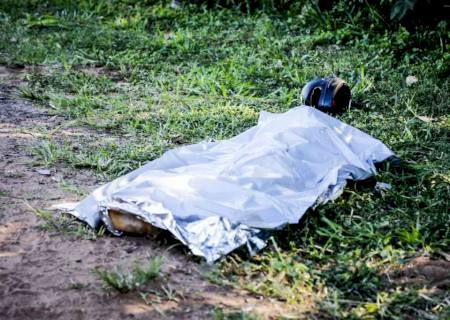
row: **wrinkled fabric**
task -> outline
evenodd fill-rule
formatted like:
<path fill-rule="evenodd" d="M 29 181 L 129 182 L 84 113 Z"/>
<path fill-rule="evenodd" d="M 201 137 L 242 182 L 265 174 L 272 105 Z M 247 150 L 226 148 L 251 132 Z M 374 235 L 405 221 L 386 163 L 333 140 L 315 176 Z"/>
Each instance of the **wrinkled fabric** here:
<path fill-rule="evenodd" d="M 120 230 L 114 230 L 108 215 L 108 209 L 117 209 L 130 213 L 155 226 L 169 231 L 195 254 L 211 262 L 245 244 L 252 251 L 261 249 L 265 244 L 264 230 L 281 228 L 287 224 L 297 224 L 308 208 L 339 196 L 348 179 L 362 180 L 376 173 L 374 163 L 383 161 L 394 154 L 383 143 L 367 134 L 313 108 L 301 106 L 280 114 L 262 112 L 257 125 L 230 139 L 216 142 L 205 142 L 173 149 L 138 169 L 99 188 L 77 205 L 71 213 L 95 228 L 103 221 L 110 231 L 120 235 Z"/>

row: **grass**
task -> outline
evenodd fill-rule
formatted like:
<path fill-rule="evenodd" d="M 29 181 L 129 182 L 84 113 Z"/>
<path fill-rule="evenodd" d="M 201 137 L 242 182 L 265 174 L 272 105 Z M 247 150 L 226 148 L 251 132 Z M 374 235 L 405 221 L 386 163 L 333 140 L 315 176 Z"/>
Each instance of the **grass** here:
<path fill-rule="evenodd" d="M 135 290 L 143 285 L 144 285 L 157 278 L 160 274 L 160 269 L 163 263 L 164 259 L 160 257 L 158 258 L 152 258 L 146 266 L 140 266 L 136 260 L 131 271 L 125 272 L 117 268 L 112 271 L 101 269 L 96 269 L 95 272 L 105 285 L 110 288 L 113 288 L 121 293 L 126 293 Z"/>
<path fill-rule="evenodd" d="M 164 300 L 169 301 L 173 301 L 178 303 L 185 298 L 182 292 L 178 291 L 173 288 L 168 284 L 166 285 L 161 285 L 158 290 L 151 290 L 139 291 L 139 295 L 145 303 L 149 305 L 160 304 Z"/>
<path fill-rule="evenodd" d="M 257 320 L 260 318 L 259 317 L 243 312 L 231 312 L 225 311 L 222 309 L 217 309 L 215 310 L 214 310 L 212 319 L 217 320 Z"/>
<path fill-rule="evenodd" d="M 81 199 L 89 194 L 88 190 L 85 188 L 81 186 L 77 186 L 70 182 L 62 178 L 59 182 L 58 185 L 60 189 L 71 193 L 77 196 L 77 198 Z"/>
<path fill-rule="evenodd" d="M 94 230 L 90 228 L 72 216 L 67 214 L 59 214 L 55 215 L 48 211 L 40 209 L 36 209 L 32 208 L 35 213 L 42 221 L 37 227 L 42 230 L 50 232 L 54 234 L 59 234 L 67 236 L 89 240 L 95 240 L 103 236 L 105 232 L 105 228 L 103 226 L 98 229 L 100 230 Z"/>
<path fill-rule="evenodd" d="M 68 289 L 73 290 L 80 290 L 85 288 L 86 286 L 87 288 L 87 284 L 82 283 L 77 281 L 75 281 L 72 279 L 71 278 L 69 285 L 68 284 Z"/>
<path fill-rule="evenodd" d="M 119 176 L 177 146 L 209 139 L 227 139 L 256 124 L 260 110 L 282 112 L 300 104 L 300 88 L 309 79 L 334 73 L 348 81 L 355 101 L 360 105 L 339 116 L 344 121 L 382 140 L 403 160 L 402 167 L 385 167 L 375 179 L 391 185 L 391 189 L 376 193 L 372 187 L 357 184 L 348 188 L 339 199 L 309 212 L 301 222 L 274 234 L 269 247 L 253 258 L 231 255 L 222 261 L 216 271 L 216 281 L 241 287 L 257 295 L 273 298 L 297 307 L 299 316 L 322 318 L 413 318 L 444 319 L 449 313 L 448 287 L 433 295 L 428 294 L 429 284 L 405 286 L 400 283 L 385 281 L 386 271 L 400 268 L 413 257 L 425 255 L 438 259 L 450 246 L 450 119 L 448 102 L 450 97 L 448 27 L 445 21 L 430 29 L 409 30 L 399 27 L 382 30 L 378 24 L 365 25 L 362 17 L 336 21 L 331 14 L 319 15 L 306 4 L 303 9 L 282 14 L 269 11 L 257 11 L 250 15 L 230 9 L 208 10 L 200 6 L 186 6 L 180 10 L 171 10 L 165 2 L 123 1 L 76 1 L 53 0 L 41 3 L 34 1 L 3 1 L 0 5 L 0 64 L 28 67 L 27 84 L 19 94 L 56 114 L 65 116 L 73 124 L 86 127 L 112 139 L 61 139 L 57 133 L 47 137 L 33 151 L 39 161 L 46 166 L 59 162 L 74 168 L 89 168 L 108 179 Z M 127 286 L 127 274 L 121 273 L 111 276 L 117 286 Z M 409 86 L 405 80 L 408 75 L 418 76 L 418 82 Z"/>

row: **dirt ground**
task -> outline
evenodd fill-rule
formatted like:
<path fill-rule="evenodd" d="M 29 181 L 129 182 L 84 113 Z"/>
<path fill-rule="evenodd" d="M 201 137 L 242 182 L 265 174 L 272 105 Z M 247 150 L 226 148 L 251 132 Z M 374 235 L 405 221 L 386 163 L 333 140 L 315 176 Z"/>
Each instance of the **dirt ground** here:
<path fill-rule="evenodd" d="M 213 318 L 215 309 L 242 310 L 266 316 L 281 313 L 281 306 L 277 303 L 227 287 L 215 285 L 204 278 L 209 267 L 195 261 L 171 243 L 166 244 L 139 237 L 114 237 L 106 235 L 95 240 L 86 240 L 42 230 L 37 226 L 43 222 L 36 215 L 35 209 L 45 209 L 56 203 L 79 200 L 76 195 L 60 187 L 61 179 L 88 190 L 92 190 L 100 183 L 91 172 L 71 169 L 60 166 L 50 168 L 50 176 L 39 173 L 29 153 L 29 148 L 38 144 L 41 138 L 39 132 L 53 132 L 56 138 L 93 134 L 85 129 L 67 126 L 67 119 L 49 114 L 46 110 L 34 107 L 31 103 L 18 97 L 16 88 L 20 85 L 23 71 L 1 67 L 0 72 L 0 308 L 1 319 L 140 319 L 163 318 L 184 319 Z M 151 293 L 147 298 L 147 303 L 136 293 L 121 294 L 103 289 L 101 282 L 93 272 L 96 267 L 108 268 L 118 266 L 127 270 L 135 259 L 142 261 L 150 257 L 163 255 L 165 259 L 161 278 L 154 283 L 155 290 L 168 289 L 175 293 L 171 299 L 164 295 L 159 299 Z"/>

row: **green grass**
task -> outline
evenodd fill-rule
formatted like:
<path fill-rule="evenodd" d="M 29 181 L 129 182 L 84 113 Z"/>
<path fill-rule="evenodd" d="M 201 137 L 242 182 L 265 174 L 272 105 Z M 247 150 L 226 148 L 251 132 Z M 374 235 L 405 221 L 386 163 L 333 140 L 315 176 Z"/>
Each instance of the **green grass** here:
<path fill-rule="evenodd" d="M 168 149 L 204 140 L 229 138 L 254 125 L 261 110 L 281 112 L 300 104 L 300 88 L 309 79 L 334 73 L 348 81 L 354 98 L 362 107 L 349 110 L 340 119 L 382 140 L 403 160 L 402 167 L 385 167 L 375 179 L 392 185 L 392 189 L 378 193 L 371 187 L 356 185 L 349 187 L 339 199 L 309 212 L 299 224 L 275 233 L 269 247 L 252 259 L 233 254 L 221 262 L 216 271 L 216 280 L 238 286 L 256 294 L 279 300 L 289 306 L 295 306 L 301 316 L 323 318 L 413 318 L 444 319 L 449 313 L 448 287 L 434 295 L 428 294 L 429 284 L 408 286 L 384 281 L 386 270 L 398 269 L 413 257 L 427 254 L 437 258 L 450 247 L 449 221 L 450 195 L 450 81 L 449 28 L 444 21 L 434 28 L 415 31 L 397 27 L 385 31 L 377 25 L 366 25 L 364 19 L 356 17 L 334 20 L 331 14 L 319 15 L 307 5 L 301 10 L 284 13 L 257 11 L 250 15 L 230 9 L 209 10 L 196 6 L 188 6 L 181 10 L 170 10 L 165 2 L 125 1 L 5 1 L 0 4 L 0 65 L 28 66 L 27 85 L 19 91 L 22 96 L 76 124 L 113 138 L 78 140 L 58 137 L 57 133 L 47 136 L 32 150 L 38 161 L 47 166 L 60 162 L 74 168 L 89 168 L 106 179 L 117 177 L 159 156 Z M 412 86 L 406 85 L 405 78 L 413 74 L 420 80 Z"/>
<path fill-rule="evenodd" d="M 126 293 L 137 289 L 155 279 L 160 275 L 160 270 L 164 260 L 161 258 L 152 258 L 146 266 L 141 266 L 136 262 L 135 262 L 131 271 L 125 272 L 118 268 L 111 271 L 103 269 L 96 269 L 95 272 L 102 281 L 106 287 L 113 288 L 121 293 Z"/>
<path fill-rule="evenodd" d="M 243 312 L 229 312 L 225 311 L 222 309 L 217 309 L 215 310 L 214 310 L 212 319 L 217 320 L 256 320 L 260 319 L 259 317 Z"/>
<path fill-rule="evenodd" d="M 177 290 L 172 287 L 168 284 L 166 285 L 162 285 L 156 290 L 144 290 L 139 292 L 139 295 L 145 304 L 152 305 L 159 304 L 164 301 L 172 301 L 178 303 L 185 298 L 181 290 Z"/>
<path fill-rule="evenodd" d="M 72 279 L 71 278 L 69 285 L 68 284 L 68 289 L 73 290 L 80 290 L 85 288 L 86 286 L 87 288 L 87 284 L 82 283 L 77 281 L 75 281 Z"/>
<path fill-rule="evenodd" d="M 95 240 L 103 236 L 105 232 L 105 228 L 102 225 L 98 230 L 94 230 L 90 228 L 83 223 L 76 219 L 72 216 L 67 214 L 53 214 L 50 212 L 45 210 L 32 208 L 35 214 L 39 217 L 41 221 L 37 227 L 42 230 L 50 232 L 54 234 L 58 234 L 67 236 L 89 240 Z"/>

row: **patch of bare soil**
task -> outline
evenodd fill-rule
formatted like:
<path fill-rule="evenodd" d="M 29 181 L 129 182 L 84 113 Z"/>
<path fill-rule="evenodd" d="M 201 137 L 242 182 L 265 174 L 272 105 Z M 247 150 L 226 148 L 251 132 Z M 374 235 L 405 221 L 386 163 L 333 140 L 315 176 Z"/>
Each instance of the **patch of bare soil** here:
<path fill-rule="evenodd" d="M 385 280 L 396 285 L 407 286 L 426 286 L 430 288 L 435 288 L 437 292 L 448 290 L 450 290 L 450 261 L 442 259 L 432 259 L 426 256 L 421 256 L 412 259 L 398 269 L 385 274 Z"/>
<path fill-rule="evenodd" d="M 208 267 L 194 261 L 184 252 L 172 246 L 148 238 L 103 236 L 95 240 L 91 240 L 45 231 L 37 227 L 43 222 L 36 215 L 33 208 L 45 209 L 57 203 L 79 200 L 76 195 L 62 189 L 59 182 L 61 178 L 74 185 L 92 190 L 101 183 L 88 171 L 72 170 L 59 165 L 50 169 L 50 175 L 33 166 L 33 159 L 27 152 L 28 147 L 38 145 L 40 137 L 34 133 L 36 126 L 51 130 L 68 123 L 64 118 L 51 115 L 44 110 L 33 107 L 31 103 L 21 100 L 15 93 L 16 87 L 22 82 L 23 69 L 13 70 L 0 66 L 0 315 L 6 319 L 150 319 L 158 318 L 183 319 L 212 318 L 212 312 L 216 307 L 228 310 L 242 310 L 268 317 L 284 313 L 281 305 L 272 301 L 252 296 L 234 289 L 212 284 L 205 279 L 204 275 Z M 174 294 L 162 294 L 159 300 L 153 292 L 145 300 L 137 293 L 122 294 L 112 291 L 106 291 L 93 271 L 97 267 L 110 268 L 118 266 L 127 271 L 136 259 L 142 262 L 152 257 L 162 255 L 166 259 L 162 271 L 163 276 L 149 288 L 161 292 L 161 286 Z M 84 128 L 63 128 L 55 135 L 67 135 L 83 132 Z"/>

